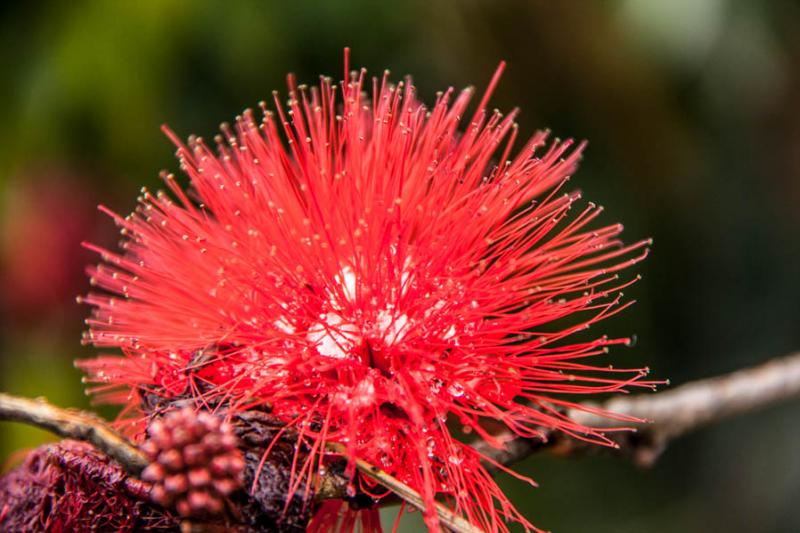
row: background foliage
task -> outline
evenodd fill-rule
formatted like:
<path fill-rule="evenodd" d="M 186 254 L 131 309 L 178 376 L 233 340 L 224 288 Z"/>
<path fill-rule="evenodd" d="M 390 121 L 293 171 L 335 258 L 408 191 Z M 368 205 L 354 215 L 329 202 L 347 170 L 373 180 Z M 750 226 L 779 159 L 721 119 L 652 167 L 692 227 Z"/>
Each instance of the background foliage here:
<path fill-rule="evenodd" d="M 479 1 L 198 2 L 197 0 L 6 3 L 0 4 L 0 118 L 0 239 L 2 327 L 0 389 L 27 395 L 44 395 L 61 405 L 87 405 L 72 360 L 93 353 L 77 343 L 87 310 L 74 303 L 74 296 L 87 290 L 81 268 L 92 259 L 78 247 L 81 240 L 113 244 L 114 225 L 98 216 L 93 206 L 100 201 L 123 213 L 130 210 L 141 185 L 156 187 L 159 168 L 177 170 L 172 147 L 157 129 L 165 121 L 180 134 L 212 135 L 219 124 L 283 87 L 287 71 L 312 84 L 321 72 L 340 77 L 343 45 L 352 46 L 355 64 L 378 74 L 389 67 L 397 77 L 411 72 L 424 99 L 432 103 L 436 89 L 485 84 L 500 58 L 510 63 L 493 104 L 502 109 L 521 106 L 521 133 L 549 126 L 557 135 L 590 139 L 589 151 L 573 183 L 608 210 L 604 221 L 625 220 L 629 241 L 652 235 L 655 253 L 642 268 L 644 279 L 628 292 L 639 304 L 605 324 L 610 333 L 638 333 L 639 345 L 612 353 L 614 364 L 645 363 L 674 383 L 740 368 L 800 347 L 800 172 L 800 5 L 794 2 L 727 2 L 723 0 L 618 0 L 605 2 Z M 676 442 L 653 470 L 645 472 L 607 456 L 569 461 L 544 456 L 531 458 L 519 467 L 543 485 L 535 490 L 503 478 L 512 498 L 539 526 L 560 531 L 800 531 L 800 423 L 800 406 L 794 404 L 743 417 Z M 0 426 L 0 458 L 48 438 L 42 432 L 5 423 Z"/>

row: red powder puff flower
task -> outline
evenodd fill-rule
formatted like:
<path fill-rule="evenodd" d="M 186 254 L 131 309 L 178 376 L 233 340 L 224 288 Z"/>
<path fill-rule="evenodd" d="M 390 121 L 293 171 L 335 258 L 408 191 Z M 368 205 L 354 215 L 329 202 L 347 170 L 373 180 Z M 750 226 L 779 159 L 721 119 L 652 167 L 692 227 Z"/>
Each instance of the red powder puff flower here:
<path fill-rule="evenodd" d="M 294 488 L 315 479 L 328 443 L 343 445 L 347 456 L 375 464 L 420 492 L 430 508 L 437 497 L 472 523 L 488 531 L 506 531 L 508 518 L 534 528 L 509 502 L 460 433 L 473 433 L 500 447 L 489 426 L 503 425 L 522 437 L 541 438 L 544 428 L 560 430 L 581 439 L 611 444 L 601 431 L 575 423 L 563 414 L 565 407 L 580 407 L 563 396 L 614 392 L 643 382 L 644 371 L 591 366 L 593 357 L 629 340 L 576 334 L 623 308 L 617 272 L 645 258 L 648 240 L 624 246 L 619 224 L 589 229 L 602 209 L 591 204 L 572 214 L 581 194 L 563 191 L 583 149 L 538 133 L 516 152 L 516 111 L 504 116 L 485 107 L 502 70 L 501 65 L 474 113 L 466 114 L 473 90 L 443 92 L 430 110 L 418 100 L 411 82 L 391 84 L 387 74 L 365 86 L 365 72 L 352 73 L 340 89 L 325 77 L 316 88 L 298 87 L 290 76 L 288 110 L 275 98 L 275 113 L 262 104 L 263 121 L 246 110 L 233 128 L 223 125 L 215 153 L 202 138 L 191 138 L 186 146 L 168 129 L 192 188 L 187 195 L 170 175 L 163 175 L 177 202 L 167 194 L 143 191 L 137 211 L 125 219 L 109 212 L 125 235 L 120 254 L 89 245 L 104 261 L 90 272 L 93 284 L 103 290 L 84 298 L 94 308 L 86 340 L 96 346 L 121 348 L 123 356 L 104 356 L 81 364 L 108 399 L 123 402 L 135 414 L 144 391 L 165 396 L 191 394 L 198 405 L 225 403 L 232 412 L 266 405 L 311 452 L 294 466 Z M 327 504 L 314 524 L 334 528 L 337 504 Z M 436 514 L 424 514 L 429 528 L 438 528 Z M 381 492 L 362 479 L 360 490 Z M 352 516 L 340 516 L 340 523 L 355 524 Z M 375 525 L 374 513 L 362 523 Z"/>

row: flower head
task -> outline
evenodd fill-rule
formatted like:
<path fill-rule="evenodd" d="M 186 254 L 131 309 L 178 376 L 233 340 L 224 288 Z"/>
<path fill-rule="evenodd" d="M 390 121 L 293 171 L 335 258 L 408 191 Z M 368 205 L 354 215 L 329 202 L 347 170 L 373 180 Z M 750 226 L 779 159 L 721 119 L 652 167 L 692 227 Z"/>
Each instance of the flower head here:
<path fill-rule="evenodd" d="M 181 166 L 192 182 L 187 194 L 170 175 L 163 175 L 173 195 L 143 191 L 137 211 L 125 219 L 109 212 L 124 233 L 121 254 L 90 245 L 104 260 L 89 272 L 98 290 L 84 299 L 94 307 L 86 342 L 121 349 L 123 356 L 105 356 L 81 363 L 107 399 L 124 402 L 135 413 L 142 394 L 191 395 L 198 405 L 223 402 L 233 411 L 267 405 L 312 452 L 295 468 L 298 485 L 317 473 L 328 443 L 341 444 L 349 458 L 361 458 L 384 469 L 419 491 L 430 505 L 438 495 L 471 522 L 488 530 L 505 530 L 506 518 L 531 526 L 510 504 L 460 433 L 473 433 L 500 447 L 487 420 L 525 437 L 541 437 L 543 428 L 561 430 L 587 440 L 609 443 L 602 433 L 564 417 L 565 396 L 612 392 L 640 382 L 644 371 L 591 366 L 592 358 L 627 340 L 577 333 L 624 308 L 617 272 L 645 258 L 648 240 L 624 246 L 621 225 L 593 226 L 601 207 L 581 205 L 579 193 L 564 190 L 583 149 L 538 133 L 516 151 L 516 111 L 504 116 L 485 107 L 502 69 L 501 65 L 476 110 L 467 113 L 473 90 L 441 92 L 430 109 L 419 101 L 410 80 L 393 85 L 386 74 L 368 84 L 364 71 L 351 73 L 340 88 L 324 77 L 317 88 L 298 87 L 290 76 L 287 107 L 275 95 L 275 112 L 262 103 L 263 119 L 246 110 L 216 141 L 216 152 L 196 136 L 185 145 L 170 131 Z M 428 526 L 437 526 L 435 513 L 427 512 Z M 377 491 L 362 479 L 362 490 Z"/>

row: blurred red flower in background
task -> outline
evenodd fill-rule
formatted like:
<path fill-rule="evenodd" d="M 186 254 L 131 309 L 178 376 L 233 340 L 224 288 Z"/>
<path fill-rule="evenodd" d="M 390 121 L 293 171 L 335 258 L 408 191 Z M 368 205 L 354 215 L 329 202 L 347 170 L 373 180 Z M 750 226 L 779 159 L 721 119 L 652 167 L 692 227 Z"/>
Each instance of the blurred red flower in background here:
<path fill-rule="evenodd" d="M 192 187 L 187 195 L 168 174 L 164 177 L 175 198 L 143 191 L 137 211 L 126 219 L 108 211 L 126 236 L 121 254 L 88 244 L 104 261 L 90 272 L 97 289 L 84 299 L 94 308 L 86 341 L 102 348 L 120 348 L 123 353 L 81 362 L 101 399 L 126 404 L 135 424 L 143 395 L 191 396 L 198 407 L 224 404 L 234 412 L 267 405 L 310 452 L 293 466 L 293 487 L 312 486 L 330 442 L 342 445 L 348 458 L 361 458 L 382 468 L 420 492 L 427 503 L 426 522 L 432 529 L 439 525 L 431 507 L 436 497 L 486 531 L 506 530 L 506 518 L 534 528 L 506 499 L 462 434 L 476 434 L 499 447 L 491 427 L 500 424 L 525 437 L 542 437 L 542 428 L 557 429 L 586 440 L 611 444 L 601 431 L 575 423 L 563 414 L 564 408 L 577 406 L 563 396 L 621 391 L 628 385 L 649 386 L 643 370 L 592 366 L 592 359 L 628 339 L 578 333 L 624 308 L 617 272 L 645 258 L 648 240 L 624 246 L 619 224 L 589 229 L 602 209 L 591 204 L 570 215 L 581 194 L 562 190 L 582 154 L 570 141 L 548 143 L 546 133 L 538 133 L 514 153 L 516 111 L 504 116 L 485 107 L 502 67 L 475 110 L 467 114 L 473 90 L 441 92 L 431 110 L 421 104 L 410 81 L 393 85 L 386 74 L 365 93 L 365 72 L 352 73 L 340 89 L 325 78 L 311 90 L 290 80 L 288 111 L 275 98 L 276 112 L 265 110 L 262 123 L 248 110 L 217 141 L 217 155 L 198 137 L 184 145 L 168 130 Z M 324 504 L 315 523 L 321 528 L 334 527 L 339 503 Z M 370 493 L 379 489 L 362 478 L 359 489 Z M 364 523 L 378 524 L 372 508 Z"/>
<path fill-rule="evenodd" d="M 0 301 L 8 322 L 17 325 L 41 323 L 60 313 L 68 306 L 74 305 L 74 295 L 86 288 L 84 272 L 86 262 L 92 257 L 78 245 L 88 237 L 100 238 L 97 229 L 101 227 L 91 189 L 78 178 L 75 171 L 62 165 L 52 164 L 22 174 L 7 187 L 0 225 L 0 280 Z"/>

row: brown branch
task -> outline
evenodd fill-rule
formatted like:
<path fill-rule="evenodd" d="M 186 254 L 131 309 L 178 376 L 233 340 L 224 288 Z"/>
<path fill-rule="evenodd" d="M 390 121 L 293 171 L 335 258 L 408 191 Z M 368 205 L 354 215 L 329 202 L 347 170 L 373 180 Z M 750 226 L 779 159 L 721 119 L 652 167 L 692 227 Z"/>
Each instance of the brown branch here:
<path fill-rule="evenodd" d="M 54 406 L 41 398 L 32 400 L 0 393 L 0 420 L 17 421 L 36 426 L 61 436 L 88 442 L 115 460 L 128 472 L 137 475 L 149 462 L 142 452 L 125 438 L 118 433 L 99 417 L 90 413 L 74 409 L 65 409 Z"/>
<path fill-rule="evenodd" d="M 138 448 L 97 416 L 84 411 L 56 407 L 41 398 L 33 400 L 0 393 L 0 420 L 23 422 L 52 432 L 60 436 L 88 442 L 118 462 L 125 470 L 134 475 L 138 475 L 150 462 Z M 408 503 L 421 510 L 425 510 L 425 504 L 420 494 L 389 474 L 363 460 L 355 459 L 356 468 L 364 474 L 376 480 Z M 481 533 L 474 526 L 442 505 L 436 503 L 436 511 L 440 520 L 448 529 L 457 533 Z M 328 498 L 337 497 L 345 497 L 347 480 L 339 475 L 331 475 L 321 480 L 321 485 L 324 489 L 321 495 Z M 330 449 L 336 453 L 343 453 L 344 449 L 333 444 Z M 201 527 L 195 524 L 191 527 Z"/>
<path fill-rule="evenodd" d="M 608 436 L 618 445 L 618 451 L 641 465 L 652 464 L 671 440 L 693 430 L 734 415 L 756 410 L 766 406 L 800 396 L 800 352 L 786 357 L 774 359 L 762 365 L 718 377 L 692 382 L 668 391 L 655 394 L 618 397 L 601 404 L 584 404 L 591 409 L 597 408 L 646 421 L 627 425 L 634 428 L 635 432 L 609 432 Z M 76 410 L 58 408 L 41 399 L 29 400 L 0 393 L 0 419 L 28 423 L 67 437 L 87 441 L 117 461 L 130 473 L 138 474 L 149 462 L 138 449 L 96 415 Z M 503 449 L 497 449 L 484 442 L 474 443 L 473 447 L 486 457 L 499 464 L 511 464 L 543 449 L 566 455 L 576 455 L 600 448 L 558 432 L 551 432 L 546 440 L 522 439 L 508 432 L 497 435 L 497 439 L 506 443 Z M 361 460 L 356 460 L 356 466 L 361 473 L 374 479 L 415 507 L 424 510 L 424 502 L 418 493 L 384 471 Z M 329 474 L 320 479 L 318 498 L 346 498 L 347 480 L 339 474 Z M 570 418 L 588 427 L 612 429 L 621 423 L 575 407 L 566 413 Z M 437 513 L 444 526 L 456 532 L 476 532 L 476 528 L 442 505 L 437 504 Z M 333 445 L 332 452 L 342 453 L 343 449 Z"/>
<path fill-rule="evenodd" d="M 419 493 L 396 478 L 377 467 L 361 459 L 355 458 L 355 467 L 363 474 L 377 481 L 403 500 L 421 511 L 425 511 L 426 507 L 423 498 Z M 438 518 L 447 529 L 456 533 L 478 533 L 482 531 L 443 505 L 436 503 L 435 508 Z M 333 452 L 344 455 L 346 451 L 345 447 L 337 444 L 331 444 L 327 447 Z"/>
<path fill-rule="evenodd" d="M 691 431 L 735 415 L 757 410 L 776 403 L 800 397 L 800 352 L 771 360 L 761 365 L 717 377 L 691 382 L 664 392 L 614 398 L 602 404 L 585 404 L 614 413 L 643 420 L 641 423 L 622 423 L 581 409 L 572 409 L 566 414 L 578 423 L 595 428 L 614 428 L 622 424 L 634 428 L 636 432 L 611 432 L 607 434 L 618 446 L 617 451 L 642 466 L 650 466 L 664 450 L 670 441 Z M 480 453 L 494 461 L 505 465 L 518 461 L 536 452 L 547 449 L 561 455 L 572 455 L 604 449 L 557 432 L 551 432 L 546 440 L 534 440 L 517 437 L 508 431 L 496 436 L 505 443 L 505 449 L 497 449 L 484 442 L 472 444 Z"/>

